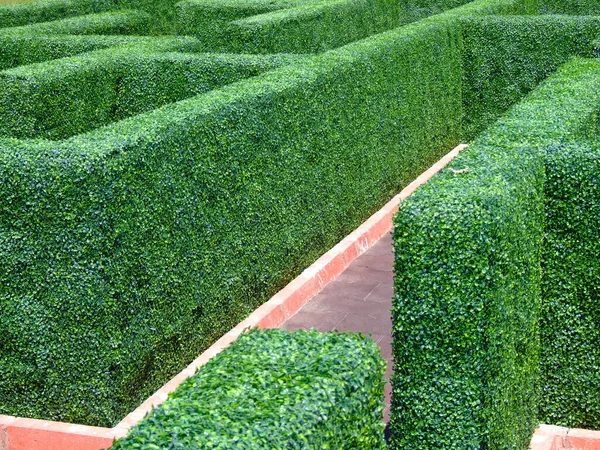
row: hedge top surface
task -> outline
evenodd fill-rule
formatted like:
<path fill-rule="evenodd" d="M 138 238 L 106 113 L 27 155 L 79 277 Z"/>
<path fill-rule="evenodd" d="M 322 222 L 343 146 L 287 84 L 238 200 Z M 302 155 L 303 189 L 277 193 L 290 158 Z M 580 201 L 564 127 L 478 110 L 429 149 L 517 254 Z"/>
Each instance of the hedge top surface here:
<path fill-rule="evenodd" d="M 212 359 L 193 376 L 184 381 L 159 408 L 154 410 L 125 437 L 114 445 L 112 449 L 257 449 L 278 448 L 301 449 L 384 449 L 382 416 L 383 408 L 383 376 L 386 364 L 373 340 L 351 333 L 322 333 L 311 331 L 254 330 L 242 335 L 228 348 Z M 374 431 L 361 438 L 363 427 L 371 427 Z"/>

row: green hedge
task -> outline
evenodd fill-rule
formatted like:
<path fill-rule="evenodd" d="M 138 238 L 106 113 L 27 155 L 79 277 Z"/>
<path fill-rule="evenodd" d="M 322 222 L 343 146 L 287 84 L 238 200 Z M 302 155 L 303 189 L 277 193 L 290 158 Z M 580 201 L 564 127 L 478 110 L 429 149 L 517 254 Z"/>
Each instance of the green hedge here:
<path fill-rule="evenodd" d="M 365 219 L 443 153 L 458 143 L 461 117 L 461 48 L 459 14 L 524 12 L 530 3 L 517 0 L 482 0 L 455 10 L 222 88 L 61 141 L 0 139 L 0 224 L 1 234 L 0 307 L 0 379 L 0 413 L 112 426 L 175 373 Z M 84 85 L 72 101 L 94 94 L 91 86 Z M 197 48 L 193 40 L 181 47 Z"/>
<path fill-rule="evenodd" d="M 157 409 L 153 411 L 124 438 L 112 445 L 114 450 L 158 448 L 162 449 L 197 448 L 232 449 L 259 449 L 282 448 L 307 450 L 311 449 L 386 450 L 383 434 L 383 395 L 385 364 L 376 345 L 371 339 L 347 333 L 340 334 L 297 331 L 292 333 L 278 330 L 253 331 L 239 337 L 237 341 L 189 378 Z"/>
<path fill-rule="evenodd" d="M 152 16 L 146 12 L 134 10 L 126 11 L 106 12 L 79 16 L 77 17 L 47 22 L 43 22 L 17 27 L 3 29 L 3 33 L 48 35 L 57 34 L 71 34 L 75 35 L 96 34 L 145 34 L 144 32 L 149 26 L 152 21 Z"/>
<path fill-rule="evenodd" d="M 540 382 L 540 365 L 541 251 L 545 224 L 544 211 L 545 147 L 595 128 L 600 101 L 598 86 L 600 61 L 576 60 L 567 64 L 479 138 L 446 169 L 402 204 L 394 221 L 395 269 L 395 294 L 393 302 L 393 354 L 395 366 L 391 415 L 392 448 L 451 449 L 527 449 L 536 424 Z"/>
<path fill-rule="evenodd" d="M 1 413 L 104 425 L 114 424 L 203 350 L 363 221 L 443 153 L 457 144 L 460 130 L 460 47 L 458 27 L 432 21 L 413 25 L 183 101 L 60 142 L 1 140 L 0 167 L 0 228 L 4 230 L 0 247 L 1 333 L 6 337 L 0 359 L 0 406 Z"/>
<path fill-rule="evenodd" d="M 131 38 L 127 36 L 39 36 L 32 35 L 18 36 L 9 33 L 0 35 L 0 47 L 2 51 L 0 55 L 0 70 L 67 57 L 95 50 L 124 45 L 128 43 L 126 40 Z"/>
<path fill-rule="evenodd" d="M 109 0 L 40 0 L 30 3 L 0 6 L 0 28 L 12 27 L 60 19 L 85 14 L 96 13 L 106 11 L 110 9 L 114 6 L 113 1 Z"/>
<path fill-rule="evenodd" d="M 539 11 L 546 14 L 560 14 L 583 15 L 600 15 L 600 3 L 596 0 L 544 0 Z"/>
<path fill-rule="evenodd" d="M 552 146 L 548 151 L 546 188 L 546 210 L 547 226 L 543 254 L 544 270 L 542 322 L 542 374 L 544 382 L 542 400 L 540 406 L 540 420 L 544 423 L 550 423 L 570 427 L 600 429 L 600 327 L 600 263 L 598 256 L 600 209 L 600 147 L 597 141 Z M 596 83 L 596 89 L 600 88 L 600 83 Z"/>
<path fill-rule="evenodd" d="M 463 140 L 468 141 L 474 138 L 477 134 L 490 125 L 512 105 L 517 102 L 565 62 L 575 55 L 586 57 L 592 56 L 593 42 L 600 33 L 600 18 L 594 17 L 544 16 L 520 17 L 508 17 L 490 16 L 481 18 L 473 17 L 462 20 L 464 46 L 463 105 L 464 110 L 463 131 Z"/>
<path fill-rule="evenodd" d="M 293 2 L 248 1 L 242 2 L 227 0 L 216 2 L 209 0 L 186 0 L 177 4 L 179 33 L 194 35 L 204 42 L 209 51 L 261 52 L 288 52 L 303 53 L 324 51 L 428 16 L 464 4 L 466 0 L 415 1 L 410 3 L 387 0 L 339 0 L 332 2 L 311 1 L 307 3 Z"/>
<path fill-rule="evenodd" d="M 283 55 L 258 56 L 176 53 L 148 53 L 148 47 L 102 50 L 40 64 L 19 67 L 0 72 L 0 136 L 28 139 L 36 138 L 61 139 L 80 133 L 190 97 L 197 95 L 241 79 L 248 78 L 299 59 Z M 177 41 L 165 41 L 166 48 L 175 46 Z"/>
<path fill-rule="evenodd" d="M 3 50 L 0 54 L 0 70 L 73 56 L 92 51 L 113 47 L 119 47 L 136 45 L 143 51 L 169 51 L 192 52 L 197 51 L 199 43 L 196 39 L 189 37 L 175 37 L 168 36 L 160 37 L 132 36 L 74 35 L 39 35 L 0 33 L 0 46 Z"/>

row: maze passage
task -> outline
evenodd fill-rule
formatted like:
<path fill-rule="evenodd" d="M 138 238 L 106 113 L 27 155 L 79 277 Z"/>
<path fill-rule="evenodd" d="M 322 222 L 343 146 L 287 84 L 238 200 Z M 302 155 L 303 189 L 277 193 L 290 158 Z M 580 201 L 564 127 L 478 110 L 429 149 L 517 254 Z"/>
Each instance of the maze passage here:
<path fill-rule="evenodd" d="M 113 426 L 202 351 L 365 218 L 402 185 L 457 140 L 455 87 L 459 74 L 449 66 L 428 83 L 427 92 L 440 92 L 435 101 L 425 103 L 416 82 L 434 62 L 423 63 L 418 55 L 432 44 L 411 30 L 329 53 L 323 51 L 455 6 L 457 1 L 420 2 L 398 5 L 383 14 L 387 2 L 341 1 L 307 3 L 249 2 L 239 7 L 226 3 L 84 0 L 44 0 L 0 8 L 0 240 L 0 414 Z M 407 46 L 414 50 L 390 61 L 390 50 Z M 438 27 L 432 22 L 426 34 L 436 36 Z M 455 49 L 444 58 L 456 57 Z"/>
<path fill-rule="evenodd" d="M 600 30 L 598 17 L 568 15 L 583 9 L 583 0 L 571 11 L 566 3 L 523 0 L 424 0 L 257 1 L 45 0 L 0 8 L 0 406 L 0 413 L 112 427 L 194 358 L 362 222 L 438 158 L 460 142 L 472 140 L 571 58 L 593 58 Z M 516 415 L 499 424 L 494 433 L 511 428 Z M 522 441 L 530 422 L 524 421 L 516 439 Z M 475 418 L 461 429 L 484 423 Z M 460 411 L 474 410 L 468 401 Z"/>

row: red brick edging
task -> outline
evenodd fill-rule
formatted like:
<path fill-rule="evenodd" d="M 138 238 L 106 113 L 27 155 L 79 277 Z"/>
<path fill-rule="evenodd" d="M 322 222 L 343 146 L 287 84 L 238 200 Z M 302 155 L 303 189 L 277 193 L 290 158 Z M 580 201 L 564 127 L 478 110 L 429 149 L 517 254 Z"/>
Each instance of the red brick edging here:
<path fill-rule="evenodd" d="M 275 328 L 280 326 L 326 286 L 330 282 L 341 274 L 352 262 L 391 230 L 393 217 L 398 209 L 399 202 L 407 198 L 420 186 L 426 182 L 465 148 L 466 144 L 460 144 L 412 182 L 380 210 L 334 247 L 326 253 L 279 292 L 211 346 L 186 368 L 167 383 L 113 428 L 105 428 L 0 415 L 0 450 L 97 450 L 110 447 L 115 439 L 122 437 L 152 409 L 167 399 L 169 393 L 175 390 L 183 380 L 192 375 L 210 359 L 232 343 L 245 329 L 254 327 L 267 328 Z"/>
<path fill-rule="evenodd" d="M 574 450 L 600 450 L 600 431 L 595 431 L 579 429 L 570 429 L 563 427 L 548 425 L 540 425 L 533 436 L 531 443 L 531 450 L 561 450 L 565 449 Z"/>

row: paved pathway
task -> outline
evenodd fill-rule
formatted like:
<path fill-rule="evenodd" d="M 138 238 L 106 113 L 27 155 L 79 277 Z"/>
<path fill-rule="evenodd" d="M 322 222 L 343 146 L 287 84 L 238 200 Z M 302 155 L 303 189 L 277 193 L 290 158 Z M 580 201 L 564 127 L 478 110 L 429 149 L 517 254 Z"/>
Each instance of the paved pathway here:
<path fill-rule="evenodd" d="M 382 355 L 388 362 L 386 376 L 388 382 L 393 370 L 391 350 L 391 301 L 393 293 L 393 257 L 391 235 L 388 233 L 366 252 L 355 260 L 340 276 L 329 284 L 297 313 L 282 326 L 289 330 L 314 328 L 320 331 L 361 331 L 366 334 L 371 334 L 373 339 L 380 347 Z M 387 382 L 385 390 L 385 407 L 384 411 L 385 421 L 388 422 L 391 387 Z"/>

